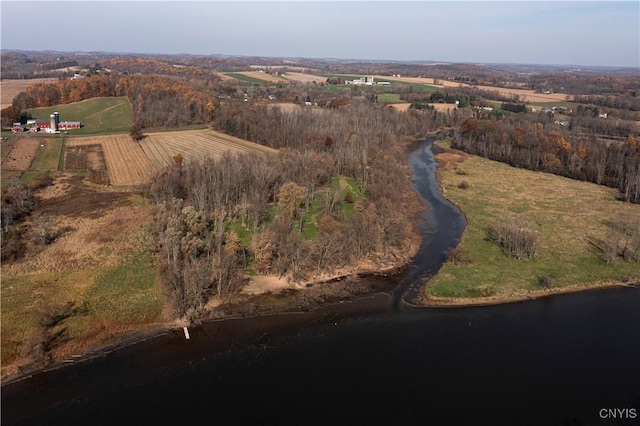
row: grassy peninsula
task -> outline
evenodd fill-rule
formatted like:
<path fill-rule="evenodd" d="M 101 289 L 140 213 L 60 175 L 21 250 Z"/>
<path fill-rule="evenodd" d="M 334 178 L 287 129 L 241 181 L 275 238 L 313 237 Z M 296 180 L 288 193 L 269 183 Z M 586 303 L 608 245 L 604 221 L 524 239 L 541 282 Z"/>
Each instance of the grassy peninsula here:
<path fill-rule="evenodd" d="M 440 271 L 426 286 L 425 294 L 428 304 L 453 305 L 496 303 L 538 297 L 543 295 L 639 281 L 640 271 L 637 259 L 626 259 L 618 253 L 605 253 L 604 249 L 617 244 L 619 252 L 626 245 L 637 251 L 640 220 L 640 205 L 621 202 L 615 189 L 544 173 L 515 168 L 502 163 L 452 150 L 445 140 L 437 144 L 444 151 L 437 155 L 439 163 L 438 173 L 444 195 L 461 209 L 468 222 L 458 247 L 449 255 L 449 259 Z M 537 244 L 536 256 L 518 259 L 508 256 L 490 236 L 490 228 L 506 223 L 517 223 L 534 233 Z"/>

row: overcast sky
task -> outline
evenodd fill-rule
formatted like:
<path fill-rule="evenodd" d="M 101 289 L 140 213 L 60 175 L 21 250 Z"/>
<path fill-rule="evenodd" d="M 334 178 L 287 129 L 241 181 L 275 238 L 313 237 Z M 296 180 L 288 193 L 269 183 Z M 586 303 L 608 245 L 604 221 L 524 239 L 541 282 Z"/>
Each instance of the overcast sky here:
<path fill-rule="evenodd" d="M 407 1 L 205 1 L 183 2 L 146 1 L 1 1 L 1 45 L 3 49 L 153 53 L 223 54 L 257 56 L 390 60 L 426 60 L 456 62 L 517 63 L 621 66 L 640 67 L 640 1 L 584 1 Z"/>

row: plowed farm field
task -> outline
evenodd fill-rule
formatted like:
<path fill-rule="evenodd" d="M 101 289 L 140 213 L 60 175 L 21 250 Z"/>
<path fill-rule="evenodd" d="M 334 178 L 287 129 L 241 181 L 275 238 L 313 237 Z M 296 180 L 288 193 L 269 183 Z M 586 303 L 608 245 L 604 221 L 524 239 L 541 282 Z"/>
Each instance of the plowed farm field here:
<path fill-rule="evenodd" d="M 315 82 L 318 83 L 322 83 L 326 82 L 327 78 L 320 76 L 311 74 L 296 72 L 292 72 L 288 71 L 285 76 L 286 79 L 304 83 L 311 83 Z"/>
<path fill-rule="evenodd" d="M 132 140 L 130 136 L 123 134 L 118 135 L 108 135 L 78 138 L 71 138 L 67 143 L 67 148 L 92 145 L 97 145 L 101 146 L 108 172 L 109 182 L 113 185 L 137 185 L 142 184 L 148 180 L 153 171 L 150 163 L 140 145 Z"/>
<path fill-rule="evenodd" d="M 143 184 L 152 176 L 154 172 L 172 163 L 174 155 L 181 154 L 186 162 L 199 160 L 209 157 L 218 158 L 226 152 L 237 153 L 248 153 L 253 152 L 265 154 L 274 154 L 277 150 L 217 132 L 209 130 L 188 130 L 182 131 L 151 133 L 147 135 L 139 142 L 134 142 L 127 134 L 98 136 L 82 138 L 70 138 L 66 147 L 74 147 L 92 145 L 100 145 L 104 156 L 110 183 L 114 185 L 126 186 Z"/>
<path fill-rule="evenodd" d="M 140 145 L 151 163 L 156 170 L 168 165 L 172 162 L 174 155 L 181 154 L 186 162 L 203 159 L 208 157 L 219 158 L 226 152 L 237 153 L 248 153 L 253 152 L 265 154 L 274 154 L 277 150 L 228 135 L 210 130 L 189 130 L 172 132 L 152 133 L 140 141 Z"/>

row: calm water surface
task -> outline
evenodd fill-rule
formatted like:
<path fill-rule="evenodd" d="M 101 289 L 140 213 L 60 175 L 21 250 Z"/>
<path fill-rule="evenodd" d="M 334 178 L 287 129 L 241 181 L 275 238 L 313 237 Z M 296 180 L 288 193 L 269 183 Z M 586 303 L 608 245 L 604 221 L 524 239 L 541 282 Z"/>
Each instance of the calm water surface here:
<path fill-rule="evenodd" d="M 212 322 L 192 331 L 192 339 L 186 342 L 181 331 L 168 333 L 94 358 L 2 386 L 2 425 L 225 424 L 484 425 L 563 425 L 638 424 L 638 419 L 601 419 L 602 408 L 634 409 L 640 415 L 640 288 L 603 290 L 490 307 L 431 309 L 408 308 L 420 276 L 436 271 L 445 248 L 455 244 L 465 220 L 446 203 L 440 204 L 433 182 L 416 175 L 414 182 L 431 208 L 425 222 L 425 245 L 392 297 L 380 296 L 336 305 L 315 313 Z M 433 173 L 429 145 L 424 144 L 411 159 L 415 175 Z"/>

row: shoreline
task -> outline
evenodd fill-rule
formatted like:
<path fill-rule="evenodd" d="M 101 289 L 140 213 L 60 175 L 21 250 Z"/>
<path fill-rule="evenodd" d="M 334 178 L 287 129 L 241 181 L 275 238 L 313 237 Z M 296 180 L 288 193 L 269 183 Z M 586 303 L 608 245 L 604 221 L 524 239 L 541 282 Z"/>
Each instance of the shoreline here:
<path fill-rule="evenodd" d="M 408 264 L 384 270 L 348 274 L 325 281 L 317 281 L 310 287 L 291 289 L 246 296 L 240 300 L 223 304 L 211 310 L 202 323 L 210 323 L 262 317 L 272 317 L 286 315 L 304 315 L 345 303 L 351 303 L 383 295 L 390 296 L 395 287 L 374 288 L 356 284 L 369 277 L 397 277 Z M 408 305 L 413 309 L 436 309 L 486 307 L 531 301 L 562 295 L 575 294 L 590 291 L 620 288 L 633 288 L 640 289 L 640 278 L 629 282 L 609 281 L 581 285 L 577 284 L 554 289 L 529 291 L 525 294 L 496 296 L 481 298 L 463 298 L 424 296 L 415 304 Z M 153 324 L 146 328 L 141 328 L 118 338 L 113 342 L 93 347 L 88 347 L 85 352 L 41 366 L 26 366 L 18 367 L 18 372 L 2 374 L 0 387 L 22 381 L 39 374 L 91 360 L 130 346 L 174 332 L 182 332 L 183 324 L 173 321 L 167 323 Z M 284 301 L 282 305 L 260 304 L 260 299 L 276 298 Z M 422 292 L 428 285 L 428 281 L 422 285 Z M 300 299 L 304 299 L 306 303 L 300 306 Z"/>
<path fill-rule="evenodd" d="M 633 288 L 640 288 L 640 278 L 635 278 L 631 282 L 608 281 L 585 284 L 575 284 L 563 287 L 556 288 L 527 291 L 523 294 L 509 295 L 502 295 L 485 297 L 469 298 L 443 297 L 424 295 L 420 301 L 419 307 L 438 308 L 453 308 L 483 306 L 491 306 L 505 304 L 522 302 L 547 298 L 559 295 L 572 294 L 588 291 L 622 287 Z M 426 283 L 423 288 L 425 290 L 429 283 Z"/>
<path fill-rule="evenodd" d="M 413 231 L 409 247 L 399 263 L 376 269 L 368 268 L 360 270 L 356 268 L 337 275 L 302 283 L 289 288 L 267 289 L 261 293 L 237 295 L 233 300 L 222 303 L 208 310 L 202 319 L 202 323 L 209 322 L 293 314 L 305 314 L 320 310 L 342 302 L 352 302 L 383 294 L 390 295 L 396 289 L 403 272 L 411 263 L 420 248 L 419 235 L 413 222 Z M 116 350 L 181 329 L 185 324 L 176 320 L 165 322 L 158 322 L 141 326 L 108 342 L 94 346 L 89 345 L 79 350 L 79 354 L 57 359 L 44 365 L 19 365 L 3 367 L 1 379 L 3 385 L 16 382 L 37 374 L 105 355 Z M 517 294 L 470 298 L 443 297 L 431 296 L 427 293 L 430 278 L 421 284 L 418 291 L 420 295 L 415 304 L 409 305 L 415 308 L 454 308 L 498 305 L 539 299 L 559 295 L 599 289 L 625 287 L 640 288 L 640 277 L 636 276 L 627 282 L 609 281 L 586 284 L 577 284 L 557 288 L 523 291 Z M 407 207 L 418 210 L 425 207 L 420 201 L 416 192 L 407 185 L 408 197 L 405 201 Z M 440 183 L 439 190 L 444 198 L 454 205 L 458 206 L 447 197 L 437 169 L 435 179 Z M 192 328 L 199 324 L 191 324 Z"/>

